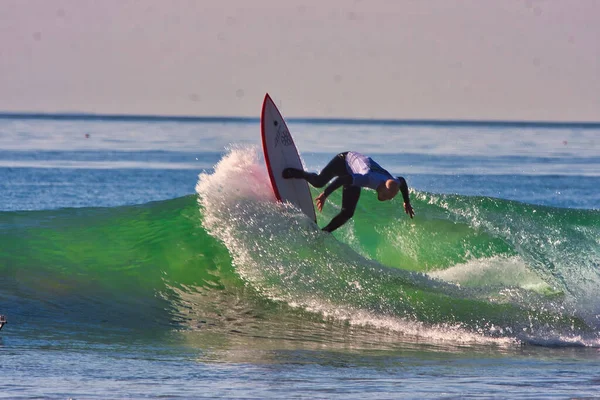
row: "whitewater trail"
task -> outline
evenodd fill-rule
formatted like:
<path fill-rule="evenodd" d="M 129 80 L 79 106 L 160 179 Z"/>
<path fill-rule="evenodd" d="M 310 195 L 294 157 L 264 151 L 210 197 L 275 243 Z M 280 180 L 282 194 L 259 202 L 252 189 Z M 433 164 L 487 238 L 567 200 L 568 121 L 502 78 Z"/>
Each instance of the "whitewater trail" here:
<path fill-rule="evenodd" d="M 523 333 L 535 335 L 542 332 L 539 326 L 544 326 L 544 338 L 572 327 L 576 330 L 583 324 L 559 312 L 542 307 L 532 310 L 524 310 L 510 304 L 520 301 L 529 301 L 522 296 L 489 296 L 489 290 L 482 296 L 482 289 L 465 290 L 455 284 L 458 273 L 431 274 L 432 278 L 420 273 L 385 266 L 356 252 L 353 248 L 322 232 L 297 209 L 275 201 L 265 169 L 256 147 L 239 147 L 230 150 L 214 168 L 214 173 L 201 173 L 196 187 L 204 228 L 224 244 L 231 255 L 235 269 L 243 279 L 268 298 L 355 324 L 380 327 L 412 335 L 440 339 L 473 341 L 511 340 Z M 528 272 L 528 287 L 544 286 L 543 280 Z M 356 226 L 350 223 L 341 234 L 369 247 L 359 237 L 348 235 L 348 231 Z M 512 282 L 498 282 L 503 289 Z M 363 225 L 358 216 L 357 231 Z M 549 323 L 557 328 L 546 329 Z M 499 289 L 495 288 L 491 291 L 496 295 Z"/>

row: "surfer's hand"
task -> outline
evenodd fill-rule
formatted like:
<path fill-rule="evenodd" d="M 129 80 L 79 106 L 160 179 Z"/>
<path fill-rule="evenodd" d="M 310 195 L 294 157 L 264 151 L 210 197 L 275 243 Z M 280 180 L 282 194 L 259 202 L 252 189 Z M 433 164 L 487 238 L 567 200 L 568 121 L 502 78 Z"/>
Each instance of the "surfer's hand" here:
<path fill-rule="evenodd" d="M 410 203 L 406 202 L 404 202 L 404 207 L 406 214 L 408 214 L 412 220 L 413 216 L 414 218 L 414 211 Z"/>
<path fill-rule="evenodd" d="M 321 193 L 315 200 L 317 208 L 320 212 L 322 211 L 326 198 L 325 193 Z"/>

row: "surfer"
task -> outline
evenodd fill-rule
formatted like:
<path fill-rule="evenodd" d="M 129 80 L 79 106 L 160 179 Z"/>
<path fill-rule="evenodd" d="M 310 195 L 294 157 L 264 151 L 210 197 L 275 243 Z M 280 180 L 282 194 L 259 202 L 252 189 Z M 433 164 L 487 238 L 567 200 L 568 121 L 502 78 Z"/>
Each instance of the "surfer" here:
<path fill-rule="evenodd" d="M 404 210 L 413 219 L 414 211 L 410 202 L 408 187 L 406 180 L 402 177 L 394 177 L 371 158 L 357 152 L 344 152 L 335 156 L 319 174 L 311 173 L 295 168 L 287 168 L 282 171 L 282 178 L 287 179 L 304 179 L 317 188 L 321 188 L 334 178 L 336 178 L 315 200 L 318 210 L 321 211 L 328 196 L 343 185 L 342 206 L 340 213 L 333 218 L 329 224 L 322 229 L 323 231 L 332 232 L 348 221 L 353 215 L 360 196 L 362 186 L 377 191 L 378 200 L 383 201 L 392 200 L 400 191 L 404 201 Z"/>

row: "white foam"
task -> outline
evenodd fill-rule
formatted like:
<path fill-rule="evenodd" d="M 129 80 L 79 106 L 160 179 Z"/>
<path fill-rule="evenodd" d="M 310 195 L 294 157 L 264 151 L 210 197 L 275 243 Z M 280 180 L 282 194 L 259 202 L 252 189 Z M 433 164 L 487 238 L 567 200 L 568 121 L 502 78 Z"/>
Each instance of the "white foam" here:
<path fill-rule="evenodd" d="M 462 286 L 477 287 L 491 286 L 500 287 L 518 287 L 530 290 L 547 290 L 551 287 L 539 277 L 535 272 L 530 270 L 524 261 L 519 257 L 490 257 L 492 258 L 474 259 L 466 263 L 458 264 L 446 269 L 428 272 L 428 276 L 459 284 Z"/>
<path fill-rule="evenodd" d="M 291 206 L 276 203 L 268 176 L 257 147 L 237 147 L 231 149 L 215 167 L 213 174 L 201 173 L 196 189 L 203 212 L 203 224 L 208 231 L 224 243 L 230 253 L 237 272 L 256 289 L 267 297 L 357 325 L 380 328 L 433 341 L 449 341 L 455 343 L 511 343 L 515 339 L 490 337 L 511 335 L 512 327 L 497 327 L 484 319 L 476 324 L 480 328 L 467 328 L 460 323 L 442 323 L 434 326 L 417 321 L 410 313 L 414 300 L 402 289 L 405 284 L 433 291 L 451 294 L 459 290 L 443 284 L 439 279 L 466 284 L 477 285 L 483 281 L 494 282 L 504 287 L 514 285 L 526 288 L 532 288 L 544 282 L 534 274 L 530 273 L 519 258 L 479 260 L 432 274 L 436 280 L 421 274 L 387 268 L 366 259 L 330 235 L 322 232 L 298 210 Z M 445 296 L 440 293 L 440 301 Z"/>

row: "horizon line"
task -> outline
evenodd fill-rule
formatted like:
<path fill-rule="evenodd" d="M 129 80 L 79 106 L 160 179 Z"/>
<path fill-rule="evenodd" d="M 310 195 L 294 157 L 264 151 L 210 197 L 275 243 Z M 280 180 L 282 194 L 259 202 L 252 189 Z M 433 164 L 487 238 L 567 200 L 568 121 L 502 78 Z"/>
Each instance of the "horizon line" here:
<path fill-rule="evenodd" d="M 285 122 L 322 124 L 367 125 L 450 126 L 491 126 L 514 127 L 577 128 L 600 128 L 600 121 L 547 121 L 525 120 L 488 120 L 466 119 L 426 119 L 358 118 L 328 117 L 290 117 L 285 118 Z M 141 114 L 107 114 L 85 113 L 46 113 L 24 112 L 0 112 L 0 119 L 54 120 L 98 120 L 132 122 L 142 121 L 186 122 L 223 123 L 227 122 L 248 123 L 260 123 L 260 117 L 226 116 L 163 115 Z"/>

